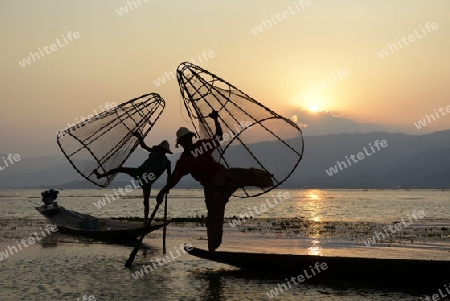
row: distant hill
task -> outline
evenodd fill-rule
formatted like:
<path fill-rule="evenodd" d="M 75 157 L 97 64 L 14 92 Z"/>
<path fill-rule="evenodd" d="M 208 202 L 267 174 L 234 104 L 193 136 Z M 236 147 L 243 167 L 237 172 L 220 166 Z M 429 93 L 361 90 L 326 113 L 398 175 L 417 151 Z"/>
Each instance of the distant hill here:
<path fill-rule="evenodd" d="M 359 134 L 344 134 L 310 137 L 306 137 L 305 142 L 306 147 L 305 156 L 301 163 L 300 167 L 286 183 L 289 187 L 320 188 L 450 188 L 450 131 L 443 131 L 425 135 L 417 136 L 402 134 L 379 133 Z M 370 152 L 369 143 L 373 145 L 375 140 L 387 140 L 388 146 L 345 168 L 330 176 L 325 171 L 337 166 L 337 161 L 341 162 L 346 160 L 345 156 L 355 155 L 366 147 Z"/>
<path fill-rule="evenodd" d="M 450 130 L 417 136 L 399 133 L 392 133 L 380 132 L 363 134 L 359 133 L 349 134 L 338 134 L 319 136 L 305 136 L 305 150 L 304 157 L 297 169 L 282 187 L 293 188 L 450 188 Z M 0 171 L 0 188 L 72 188 L 96 188 L 98 187 L 85 180 L 76 172 L 62 155 L 30 158 L 24 158 L 12 166 Z M 365 148 L 370 152 L 369 143 L 373 145 L 375 140 L 386 140 L 387 146 L 346 168 L 341 164 L 342 171 L 336 162 L 347 162 L 345 156 L 356 155 Z M 278 162 L 284 158 L 277 155 L 277 150 L 271 142 L 258 143 L 260 157 L 269 162 Z M 137 166 L 145 160 L 147 154 L 139 148 L 127 161 L 126 166 Z M 118 175 L 109 188 L 119 188 L 130 184 L 130 178 L 125 175 Z M 189 176 L 184 178 L 177 187 L 182 188 L 201 188 L 199 184 Z M 154 188 L 161 188 L 165 181 L 165 175 L 155 183 Z M 330 177 L 326 171 L 334 167 L 337 172 Z M 179 157 L 179 153 L 169 157 L 174 164 Z M 234 156 L 236 166 L 240 165 L 242 157 Z M 294 139 L 293 143 L 300 143 Z"/>

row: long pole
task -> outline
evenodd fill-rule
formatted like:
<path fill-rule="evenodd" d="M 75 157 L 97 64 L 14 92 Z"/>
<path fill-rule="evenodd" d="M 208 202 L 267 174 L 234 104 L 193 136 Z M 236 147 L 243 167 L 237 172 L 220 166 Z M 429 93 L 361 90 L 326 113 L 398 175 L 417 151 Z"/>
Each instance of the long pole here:
<path fill-rule="evenodd" d="M 167 193 L 165 196 L 164 219 L 163 220 L 164 227 L 163 228 L 163 254 L 166 254 L 166 242 L 167 224 L 166 226 L 167 218 L 167 206 L 168 208 L 167 199 Z"/>
<path fill-rule="evenodd" d="M 163 254 L 166 254 L 166 233 L 167 213 L 168 201 L 167 197 L 168 191 L 165 195 L 165 205 L 164 209 L 163 228 Z M 166 188 L 169 183 L 169 181 L 171 177 L 171 164 L 169 160 L 169 164 L 167 168 L 167 173 Z"/>
<path fill-rule="evenodd" d="M 153 212 L 152 213 L 150 218 L 145 226 L 141 235 L 137 243 L 126 262 L 125 267 L 130 268 L 139 250 L 141 244 L 146 234 L 146 230 L 150 228 L 151 223 L 154 218 L 156 213 L 158 209 L 160 204 L 159 205 L 158 201 Z"/>

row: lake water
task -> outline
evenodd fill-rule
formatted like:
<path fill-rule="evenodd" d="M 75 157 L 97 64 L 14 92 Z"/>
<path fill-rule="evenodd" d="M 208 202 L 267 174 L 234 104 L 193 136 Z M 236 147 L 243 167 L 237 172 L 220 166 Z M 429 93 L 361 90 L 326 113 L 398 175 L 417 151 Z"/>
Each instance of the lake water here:
<path fill-rule="evenodd" d="M 279 189 L 259 197 L 246 199 L 232 198 L 227 206 L 224 240 L 219 250 L 316 255 L 450 260 L 450 191 L 428 190 L 290 190 Z M 269 300 L 267 293 L 284 280 L 275 275 L 256 275 L 225 265 L 199 259 L 182 253 L 167 264 L 136 279 L 131 275 L 162 256 L 162 231 L 156 231 L 146 237 L 144 246 L 136 258 L 132 270 L 126 269 L 124 264 L 133 247 L 107 244 L 54 233 L 40 242 L 1 259 L 0 264 L 2 279 L 0 286 L 0 300 L 83 300 L 83 296 L 93 296 L 97 300 Z M 18 241 L 31 237 L 33 233 L 48 224 L 28 200 L 40 203 L 40 190 L 0 190 L 0 202 L 2 209 L 0 219 L 0 252 L 5 252 Z M 349 284 L 331 285 L 306 283 L 294 287 L 275 299 L 283 300 L 419 300 L 436 292 L 444 284 L 436 284 L 435 291 L 400 290 Z M 98 201 L 106 201 L 105 194 L 114 196 L 115 190 L 61 190 L 57 202 L 68 209 L 103 217 L 143 217 L 143 209 L 141 191 L 134 191 L 114 200 L 100 207 Z M 176 220 L 206 216 L 202 190 L 172 190 L 168 199 L 168 216 Z M 175 254 L 182 244 L 189 243 L 196 247 L 206 248 L 206 232 L 202 222 L 173 222 L 168 228 L 168 250 Z M 376 234 L 403 220 L 403 228 L 370 246 L 365 243 Z M 240 226 L 232 227 L 233 219 L 240 222 Z M 161 208 L 156 217 L 163 216 Z M 156 204 L 152 198 L 151 207 Z M 241 219 L 246 215 L 251 219 Z"/>

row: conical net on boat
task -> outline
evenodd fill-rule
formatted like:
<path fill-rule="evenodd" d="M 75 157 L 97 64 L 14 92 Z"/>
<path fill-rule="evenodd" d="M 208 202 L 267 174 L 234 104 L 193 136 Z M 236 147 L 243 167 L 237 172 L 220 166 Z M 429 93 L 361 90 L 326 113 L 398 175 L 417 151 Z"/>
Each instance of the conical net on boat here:
<path fill-rule="evenodd" d="M 244 197 L 256 196 L 269 191 L 283 183 L 294 171 L 302 159 L 304 147 L 304 142 L 301 129 L 292 121 L 276 113 L 249 96 L 231 84 L 206 70 L 190 63 L 184 62 L 177 69 L 177 77 L 185 107 L 199 139 L 211 138 L 215 133 L 214 121 L 207 116 L 214 110 L 219 112 L 219 120 L 224 133 L 220 146 L 213 154 L 217 161 L 227 167 L 256 168 L 264 170 L 272 174 L 273 186 L 266 188 L 249 187 L 238 190 L 233 196 Z"/>
<path fill-rule="evenodd" d="M 116 174 L 98 179 L 93 173 L 94 169 L 102 173 L 121 166 L 139 144 L 138 138 L 132 134 L 137 131 L 144 137 L 147 135 L 165 108 L 165 101 L 161 96 L 155 93 L 140 96 L 101 113 L 66 130 L 58 132 L 57 138 L 57 142 L 61 150 L 76 170 L 85 178 L 89 181 L 101 187 L 106 187 L 114 178 Z"/>

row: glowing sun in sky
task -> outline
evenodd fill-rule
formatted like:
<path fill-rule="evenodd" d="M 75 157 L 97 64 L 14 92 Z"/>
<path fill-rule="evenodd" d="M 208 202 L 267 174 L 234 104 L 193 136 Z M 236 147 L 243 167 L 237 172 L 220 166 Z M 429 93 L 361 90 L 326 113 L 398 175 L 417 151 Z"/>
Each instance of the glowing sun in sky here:
<path fill-rule="evenodd" d="M 317 113 L 319 111 L 319 107 L 316 105 L 310 105 L 308 108 L 308 110 L 312 113 Z"/>

